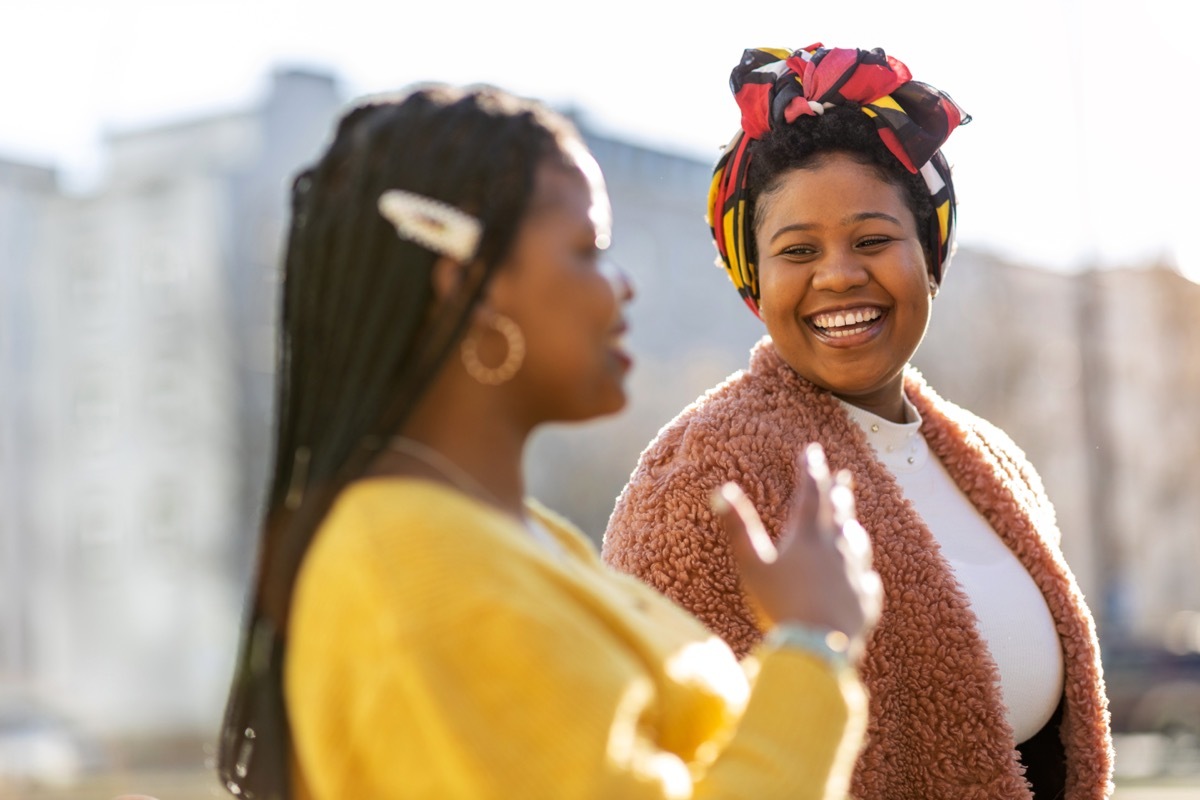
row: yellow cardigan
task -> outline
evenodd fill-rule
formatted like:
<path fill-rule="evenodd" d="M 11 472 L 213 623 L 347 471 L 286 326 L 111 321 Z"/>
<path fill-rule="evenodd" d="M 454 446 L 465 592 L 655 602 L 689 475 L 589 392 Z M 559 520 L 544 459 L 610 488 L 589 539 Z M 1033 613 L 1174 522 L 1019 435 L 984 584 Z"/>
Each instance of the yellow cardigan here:
<path fill-rule="evenodd" d="M 317 800 L 417 797 L 440 798 L 828 798 L 844 796 L 865 723 L 865 696 L 853 670 L 834 671 L 823 661 L 797 649 L 762 649 L 742 663 L 694 618 L 648 587 L 601 564 L 590 542 L 566 522 L 530 500 L 529 511 L 551 532 L 563 551 L 556 556 L 513 520 L 444 486 L 415 479 L 369 479 L 345 489 L 318 532 L 296 580 L 285 668 L 285 692 L 291 730 L 295 797 Z"/>

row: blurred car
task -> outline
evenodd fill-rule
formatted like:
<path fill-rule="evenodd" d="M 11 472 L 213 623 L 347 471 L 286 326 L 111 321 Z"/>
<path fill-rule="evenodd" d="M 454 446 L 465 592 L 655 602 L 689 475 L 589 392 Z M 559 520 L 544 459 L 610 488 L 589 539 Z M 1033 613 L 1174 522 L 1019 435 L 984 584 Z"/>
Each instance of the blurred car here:
<path fill-rule="evenodd" d="M 1102 646 L 1102 660 L 1114 734 L 1155 734 L 1163 738 L 1160 772 L 1200 772 L 1200 651 L 1175 652 L 1165 647 L 1132 642 L 1113 642 Z"/>
<path fill-rule="evenodd" d="M 15 692 L 0 695 L 0 786 L 28 784 L 67 785 L 77 781 L 84 772 L 99 765 L 102 761 L 100 747 L 81 733 L 64 717 L 25 693 Z"/>

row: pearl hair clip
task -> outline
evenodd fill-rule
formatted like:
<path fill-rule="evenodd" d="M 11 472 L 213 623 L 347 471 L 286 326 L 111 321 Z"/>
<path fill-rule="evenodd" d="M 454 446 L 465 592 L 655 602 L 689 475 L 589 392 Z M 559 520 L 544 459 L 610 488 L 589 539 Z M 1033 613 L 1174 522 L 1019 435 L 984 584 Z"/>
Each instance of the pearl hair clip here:
<path fill-rule="evenodd" d="M 461 263 L 468 263 L 475 255 L 482 232 L 482 225 L 476 218 L 448 204 L 417 194 L 401 190 L 387 190 L 380 196 L 377 204 L 380 214 L 393 225 L 401 239 L 413 242 L 442 255 L 452 258 Z"/>

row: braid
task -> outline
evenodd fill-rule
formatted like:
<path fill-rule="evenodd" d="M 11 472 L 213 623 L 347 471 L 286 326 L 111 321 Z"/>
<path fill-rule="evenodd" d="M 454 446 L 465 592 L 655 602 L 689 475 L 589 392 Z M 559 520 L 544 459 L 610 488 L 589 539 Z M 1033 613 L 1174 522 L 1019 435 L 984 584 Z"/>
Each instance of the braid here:
<path fill-rule="evenodd" d="M 565 141 L 579 135 L 567 120 L 537 104 L 487 86 L 461 89 L 435 85 L 363 102 L 341 117 L 325 155 L 295 178 L 281 302 L 274 461 L 260 541 L 258 568 L 237 670 L 222 731 L 218 770 L 226 785 L 260 798 L 287 797 L 288 740 L 281 679 L 286 626 L 295 576 L 316 529 L 342 488 L 363 473 L 381 445 L 402 425 L 457 342 L 493 271 L 509 254 L 532 193 L 537 169 L 549 159 L 563 159 Z M 400 237 L 376 209 L 379 196 L 388 189 L 402 189 L 444 202 L 476 216 L 484 227 L 477 255 L 453 295 L 435 303 L 431 272 L 439 256 Z"/>

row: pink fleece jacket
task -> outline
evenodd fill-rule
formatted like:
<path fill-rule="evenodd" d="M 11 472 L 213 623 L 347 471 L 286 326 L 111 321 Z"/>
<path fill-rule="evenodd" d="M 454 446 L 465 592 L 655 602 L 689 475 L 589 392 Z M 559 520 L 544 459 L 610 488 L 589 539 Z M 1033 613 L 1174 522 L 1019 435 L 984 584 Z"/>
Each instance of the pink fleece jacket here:
<path fill-rule="evenodd" d="M 809 440 L 822 443 L 832 469 L 849 468 L 854 474 L 858 516 L 874 542 L 874 562 L 885 589 L 884 609 L 860 670 L 871 697 L 868 738 L 852 783 L 853 796 L 862 800 L 1026 800 L 1032 796 L 1002 704 L 996 667 L 976 628 L 973 611 L 927 527 L 903 496 L 890 472 L 876 460 L 865 437 L 833 396 L 796 375 L 765 336 L 752 351 L 750 366 L 708 392 L 665 426 L 643 453 L 611 516 L 602 548 L 603 559 L 616 568 L 634 574 L 693 612 L 742 655 L 760 639 L 761 631 L 741 591 L 729 551 L 708 504 L 709 494 L 724 481 L 736 480 L 755 503 L 771 536 L 778 536 L 793 488 L 796 454 Z M 1023 563 L 1043 593 L 1058 629 L 1064 654 L 1065 689 L 1058 735 L 1065 758 L 1065 800 L 1098 800 L 1112 793 L 1112 747 L 1098 645 L 1091 613 L 1062 553 L 1054 512 L 1038 476 L 1021 451 L 1001 430 L 936 395 L 910 366 L 904 389 L 923 419 L 921 433 L 961 489 Z"/>

